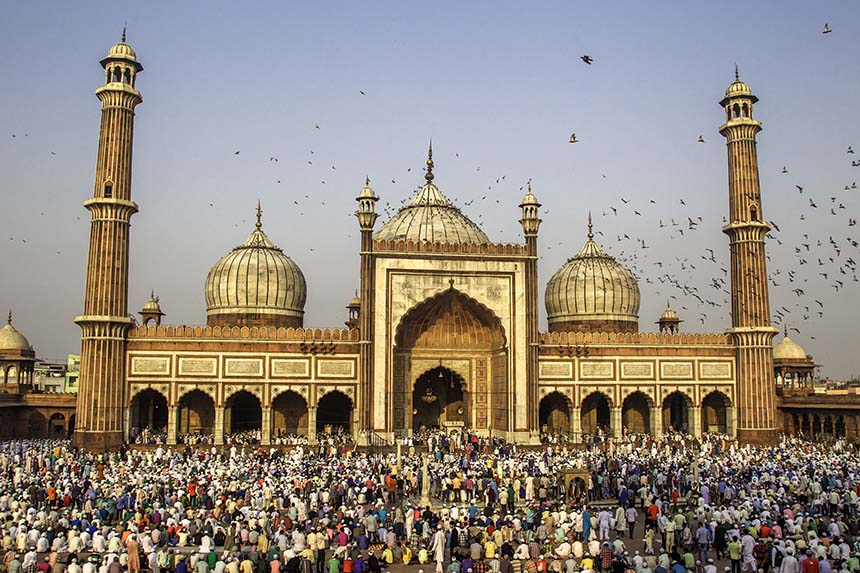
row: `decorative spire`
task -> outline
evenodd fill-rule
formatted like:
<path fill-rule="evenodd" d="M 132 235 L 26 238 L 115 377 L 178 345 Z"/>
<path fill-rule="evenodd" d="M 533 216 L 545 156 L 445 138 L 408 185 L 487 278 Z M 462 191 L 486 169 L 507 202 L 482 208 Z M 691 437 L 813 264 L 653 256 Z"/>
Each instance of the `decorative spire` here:
<path fill-rule="evenodd" d="M 8 313 L 7 324 L 11 325 L 12 323 L 12 310 L 10 309 Z"/>
<path fill-rule="evenodd" d="M 735 77 L 736 81 L 739 81 L 739 72 L 738 65 L 739 64 L 735 63 Z"/>
<path fill-rule="evenodd" d="M 151 300 L 155 300 L 154 289 L 152 289 L 151 292 Z"/>
<path fill-rule="evenodd" d="M 432 157 L 432 140 L 431 138 L 428 150 L 428 158 L 426 162 L 426 169 L 425 178 L 428 183 L 432 182 L 434 178 L 433 170 L 434 164 Z"/>
<path fill-rule="evenodd" d="M 122 29 L 121 43 L 126 43 L 126 32 L 127 24 L 124 23 L 123 30 Z"/>
<path fill-rule="evenodd" d="M 667 309 L 670 309 L 671 308 L 669 299 L 667 299 Z"/>
<path fill-rule="evenodd" d="M 256 210 L 256 214 L 257 220 L 255 225 L 258 230 L 262 228 L 261 220 L 262 212 L 260 200 L 258 198 L 258 202 Z"/>
<path fill-rule="evenodd" d="M 529 194 L 532 194 L 531 179 L 530 177 L 529 180 L 527 182 L 527 189 Z"/>
<path fill-rule="evenodd" d="M 787 328 L 787 324 L 784 324 L 784 337 L 788 338 Z"/>
<path fill-rule="evenodd" d="M 368 187 L 370 186 L 370 181 L 369 176 L 366 175 L 366 179 L 365 186 Z"/>
<path fill-rule="evenodd" d="M 592 217 L 591 213 L 589 210 L 588 219 L 588 235 L 587 235 L 589 240 L 592 240 L 594 236 L 593 234 L 593 230 Z"/>

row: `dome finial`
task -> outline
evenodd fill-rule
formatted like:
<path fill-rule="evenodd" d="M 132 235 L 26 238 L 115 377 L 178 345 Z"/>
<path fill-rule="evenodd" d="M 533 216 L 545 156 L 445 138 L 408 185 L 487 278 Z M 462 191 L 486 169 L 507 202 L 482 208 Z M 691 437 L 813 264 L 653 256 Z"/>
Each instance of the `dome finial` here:
<path fill-rule="evenodd" d="M 261 219 L 262 214 L 261 203 L 259 199 L 258 198 L 258 202 L 256 210 L 256 214 L 257 220 L 255 225 L 258 230 L 262 228 Z"/>
<path fill-rule="evenodd" d="M 788 337 L 787 330 L 787 324 L 784 324 L 784 337 Z"/>
<path fill-rule="evenodd" d="M 736 81 L 739 81 L 739 70 L 738 65 L 739 64 L 735 63 L 735 77 Z"/>
<path fill-rule="evenodd" d="M 7 324 L 11 325 L 12 323 L 12 310 L 11 307 L 8 313 Z"/>
<path fill-rule="evenodd" d="M 592 240 L 594 236 L 593 233 L 592 215 L 590 211 L 589 210 L 588 219 L 588 235 L 587 235 L 589 240 Z"/>
<path fill-rule="evenodd" d="M 369 186 L 370 184 L 370 180 L 368 175 L 366 175 L 366 179 L 365 186 Z"/>
<path fill-rule="evenodd" d="M 432 155 L 432 138 L 429 143 L 428 154 L 428 158 L 426 162 L 426 169 L 425 178 L 428 183 L 433 181 L 434 175 L 432 171 L 434 166 Z"/>
<path fill-rule="evenodd" d="M 127 23 L 124 23 L 124 24 L 121 37 L 121 43 L 126 43 L 126 35 Z"/>

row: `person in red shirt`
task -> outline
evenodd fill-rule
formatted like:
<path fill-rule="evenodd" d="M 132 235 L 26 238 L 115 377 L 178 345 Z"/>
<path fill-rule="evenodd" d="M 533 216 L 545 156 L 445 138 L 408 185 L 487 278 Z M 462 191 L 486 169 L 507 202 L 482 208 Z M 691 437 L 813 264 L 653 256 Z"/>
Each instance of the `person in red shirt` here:
<path fill-rule="evenodd" d="M 813 552 L 810 550 L 806 550 L 806 558 L 802 561 L 801 566 L 801 573 L 819 573 L 819 561 L 813 556 Z"/>

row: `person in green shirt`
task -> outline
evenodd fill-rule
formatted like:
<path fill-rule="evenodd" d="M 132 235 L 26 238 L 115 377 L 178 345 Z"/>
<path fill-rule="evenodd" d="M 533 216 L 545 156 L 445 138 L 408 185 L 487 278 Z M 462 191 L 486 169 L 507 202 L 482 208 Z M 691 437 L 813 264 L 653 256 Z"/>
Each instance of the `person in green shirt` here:
<path fill-rule="evenodd" d="M 341 573 L 341 564 L 339 559 L 333 555 L 328 562 L 328 573 Z"/>

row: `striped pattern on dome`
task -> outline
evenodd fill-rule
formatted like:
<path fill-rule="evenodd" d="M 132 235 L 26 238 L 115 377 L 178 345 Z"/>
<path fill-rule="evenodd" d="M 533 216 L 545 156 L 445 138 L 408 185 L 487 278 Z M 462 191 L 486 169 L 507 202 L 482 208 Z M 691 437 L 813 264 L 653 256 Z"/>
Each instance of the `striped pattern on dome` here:
<path fill-rule="evenodd" d="M 217 314 L 250 313 L 292 316 L 302 316 L 307 294 L 307 287 L 303 273 L 296 263 L 275 246 L 261 229 L 257 228 L 245 241 L 219 260 L 211 269 L 205 282 L 205 293 L 207 312 L 210 316 Z"/>
<path fill-rule="evenodd" d="M 408 204 L 403 207 L 373 235 L 375 240 L 405 240 L 460 244 L 487 244 L 491 242 L 485 233 L 446 198 L 432 182 L 428 182 L 418 190 Z"/>
<path fill-rule="evenodd" d="M 596 320 L 637 321 L 640 304 L 640 295 L 638 285 L 632 273 L 605 253 L 590 237 L 581 250 L 555 273 L 548 283 L 545 294 L 545 301 L 549 322 L 563 321 Z"/>

